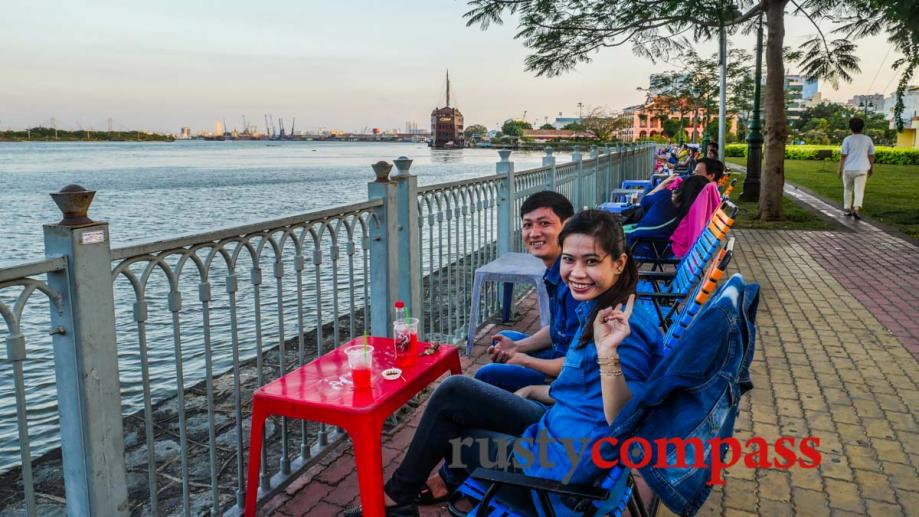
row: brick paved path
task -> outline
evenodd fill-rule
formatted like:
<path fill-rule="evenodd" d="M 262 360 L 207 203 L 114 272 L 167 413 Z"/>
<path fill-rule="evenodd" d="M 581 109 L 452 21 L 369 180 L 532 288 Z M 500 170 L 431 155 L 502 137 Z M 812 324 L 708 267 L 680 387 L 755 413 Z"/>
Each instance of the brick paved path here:
<path fill-rule="evenodd" d="M 751 371 L 756 388 L 743 398 L 735 432 L 740 439 L 761 435 L 772 443 L 781 436 L 819 436 L 823 462 L 819 470 L 793 470 L 731 468 L 725 487 L 716 489 L 699 515 L 880 515 L 919 515 L 919 363 L 916 358 L 917 287 L 915 279 L 919 257 L 915 246 L 880 232 L 803 232 L 738 230 L 734 269 L 762 286 L 758 320 L 757 352 Z M 291 515 L 339 515 L 342 509 L 357 502 L 357 482 L 350 450 L 344 447 L 267 504 L 264 514 Z M 392 473 L 411 438 L 421 411 L 384 443 L 385 475 Z M 513 328 L 532 331 L 538 324 L 538 312 L 530 299 L 521 303 L 522 320 Z M 486 360 L 479 345 L 474 360 L 464 359 L 464 368 L 470 373 Z M 442 508 L 424 508 L 422 515 L 447 515 Z M 497 329 L 484 329 L 480 336 L 490 335 Z"/>

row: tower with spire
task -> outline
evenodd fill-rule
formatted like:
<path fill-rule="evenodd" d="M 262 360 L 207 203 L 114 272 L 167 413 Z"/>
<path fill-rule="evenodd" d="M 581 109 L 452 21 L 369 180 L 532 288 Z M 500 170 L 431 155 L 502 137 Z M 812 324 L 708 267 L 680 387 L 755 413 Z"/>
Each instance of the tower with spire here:
<path fill-rule="evenodd" d="M 449 71 L 446 72 L 446 103 L 444 107 L 434 109 L 431 114 L 431 133 L 432 135 L 431 146 L 437 149 L 443 149 L 460 148 L 464 147 L 463 126 L 463 116 L 457 108 L 450 106 L 450 101 L 451 95 L 450 86 Z"/>

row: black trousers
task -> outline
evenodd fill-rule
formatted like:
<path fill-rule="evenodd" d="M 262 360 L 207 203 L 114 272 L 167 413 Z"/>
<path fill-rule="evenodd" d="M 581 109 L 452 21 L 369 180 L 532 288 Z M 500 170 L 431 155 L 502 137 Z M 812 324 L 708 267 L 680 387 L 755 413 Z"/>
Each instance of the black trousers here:
<path fill-rule="evenodd" d="M 444 459 L 454 475 L 461 476 L 463 470 L 470 472 L 480 466 L 494 468 L 494 464 L 482 465 L 482 459 L 487 458 L 491 462 L 506 463 L 513 447 L 513 442 L 530 425 L 538 421 L 546 410 L 545 406 L 537 402 L 520 398 L 512 393 L 469 377 L 452 375 L 436 389 L 430 399 L 404 459 L 384 488 L 386 494 L 398 504 L 406 504 L 413 500 L 435 467 Z M 454 451 L 461 452 L 457 459 Z"/>

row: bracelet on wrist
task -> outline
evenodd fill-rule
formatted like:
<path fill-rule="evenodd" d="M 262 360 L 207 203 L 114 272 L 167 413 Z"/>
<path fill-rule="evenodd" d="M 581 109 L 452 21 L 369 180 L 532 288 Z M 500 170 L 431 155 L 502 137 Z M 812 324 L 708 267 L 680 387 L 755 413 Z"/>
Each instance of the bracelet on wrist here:
<path fill-rule="evenodd" d="M 604 357 L 598 355 L 597 359 L 597 363 L 602 366 L 605 365 L 611 365 L 616 367 L 620 366 L 620 360 L 617 354 L 615 354 L 608 356 Z"/>

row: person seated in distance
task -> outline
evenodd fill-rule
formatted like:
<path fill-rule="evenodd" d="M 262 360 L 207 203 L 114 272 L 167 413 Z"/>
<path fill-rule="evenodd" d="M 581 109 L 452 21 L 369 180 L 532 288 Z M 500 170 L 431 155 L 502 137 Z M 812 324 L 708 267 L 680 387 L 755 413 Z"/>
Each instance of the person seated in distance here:
<path fill-rule="evenodd" d="M 474 378 L 513 392 L 525 386 L 542 384 L 559 374 L 571 339 L 578 326 L 576 310 L 579 303 L 571 295 L 567 286 L 563 283 L 559 273 L 561 249 L 557 238 L 564 224 L 573 214 L 574 210 L 569 200 L 561 194 L 551 191 L 542 191 L 529 196 L 523 203 L 520 210 L 522 240 L 528 252 L 543 261 L 547 268 L 543 278 L 549 298 L 550 314 L 550 324 L 529 336 L 520 332 L 508 330 L 502 331 L 493 336 L 490 351 L 494 363 L 483 366 L 476 373 Z"/>
<path fill-rule="evenodd" d="M 725 164 L 719 160 L 711 158 L 704 158 L 698 161 L 690 176 L 693 175 L 705 176 L 709 181 L 719 182 L 725 174 Z M 647 195 L 650 195 L 664 189 L 672 190 L 676 189 L 685 178 L 678 175 L 672 175 L 665 179 Z"/>
<path fill-rule="evenodd" d="M 626 225 L 625 230 L 629 246 L 633 254 L 644 257 L 654 256 L 653 241 L 667 241 L 671 236 L 698 196 L 710 181 L 705 175 L 693 175 L 680 183 L 679 188 L 671 190 L 665 188 L 656 189 L 641 199 L 640 205 L 642 216 L 635 224 Z"/>
<path fill-rule="evenodd" d="M 493 462 L 502 448 L 508 454 L 505 468 L 532 476 L 579 484 L 592 482 L 591 454 L 582 454 L 574 465 L 567 452 L 564 439 L 585 438 L 587 447 L 609 434 L 609 426 L 628 401 L 643 392 L 646 380 L 661 358 L 662 335 L 654 317 L 639 309 L 633 312 L 634 292 L 638 277 L 637 265 L 629 253 L 621 225 L 612 214 L 587 209 L 571 218 L 557 238 L 562 249 L 560 274 L 575 300 L 581 302 L 577 309 L 579 325 L 567 353 L 560 375 L 550 384 L 524 387 L 515 394 L 469 377 L 457 375 L 447 378 L 432 394 L 404 458 L 384 486 L 385 514 L 390 517 L 417 516 L 419 500 L 429 504 L 446 499 L 452 490 L 442 473 L 449 471 L 459 482 L 482 463 L 480 453 Z M 362 516 L 361 507 L 345 510 L 345 517 Z M 530 461 L 527 456 L 547 460 Z"/>

